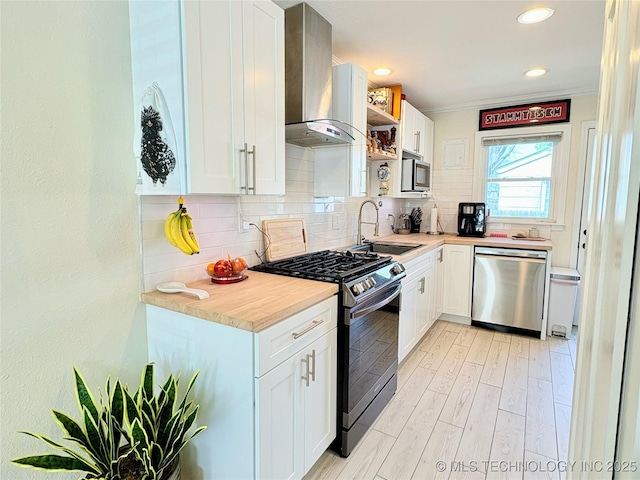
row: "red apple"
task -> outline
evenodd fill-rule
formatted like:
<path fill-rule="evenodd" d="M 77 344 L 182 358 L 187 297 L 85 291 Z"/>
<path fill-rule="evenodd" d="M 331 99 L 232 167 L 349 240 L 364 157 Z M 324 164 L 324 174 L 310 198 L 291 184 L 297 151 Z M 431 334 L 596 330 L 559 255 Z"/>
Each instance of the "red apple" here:
<path fill-rule="evenodd" d="M 233 275 L 241 275 L 246 271 L 248 266 L 246 261 L 241 257 L 237 257 L 237 258 L 230 259 L 229 262 L 230 262 L 232 267 Z"/>
<path fill-rule="evenodd" d="M 227 260 L 222 259 L 216 262 L 214 266 L 214 275 L 217 277 L 230 277 L 233 273 L 233 269 L 231 263 Z"/>

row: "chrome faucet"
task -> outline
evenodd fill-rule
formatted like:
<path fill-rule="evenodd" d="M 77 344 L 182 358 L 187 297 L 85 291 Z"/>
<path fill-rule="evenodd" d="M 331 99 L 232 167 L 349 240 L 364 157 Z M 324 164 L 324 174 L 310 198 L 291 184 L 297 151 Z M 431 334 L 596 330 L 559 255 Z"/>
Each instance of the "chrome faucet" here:
<path fill-rule="evenodd" d="M 375 225 L 374 236 L 378 236 L 379 230 L 379 209 L 377 205 L 371 200 L 366 200 L 362 202 L 359 210 L 358 221 L 358 228 L 357 245 L 362 245 L 362 239 L 361 228 L 362 224 L 366 224 Z M 373 205 L 376 211 L 376 223 L 368 222 L 362 222 L 362 211 L 365 204 L 369 203 Z"/>

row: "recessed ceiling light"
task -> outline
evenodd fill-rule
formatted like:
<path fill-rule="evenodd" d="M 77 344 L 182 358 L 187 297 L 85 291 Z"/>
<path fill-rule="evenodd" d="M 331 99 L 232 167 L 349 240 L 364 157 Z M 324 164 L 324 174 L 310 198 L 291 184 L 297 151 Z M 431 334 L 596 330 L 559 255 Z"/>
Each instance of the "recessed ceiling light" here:
<path fill-rule="evenodd" d="M 390 74 L 394 71 L 393 70 L 387 67 L 378 67 L 380 68 L 376 68 L 373 72 L 374 75 L 381 76 L 385 76 Z"/>
<path fill-rule="evenodd" d="M 528 70 L 523 73 L 525 76 L 530 77 L 538 77 L 544 75 L 548 73 L 549 69 L 540 67 L 536 67 Z"/>
<path fill-rule="evenodd" d="M 546 20 L 554 14 L 555 10 L 547 7 L 536 7 L 528 10 L 522 13 L 517 19 L 518 22 L 524 24 L 531 24 L 540 22 Z"/>

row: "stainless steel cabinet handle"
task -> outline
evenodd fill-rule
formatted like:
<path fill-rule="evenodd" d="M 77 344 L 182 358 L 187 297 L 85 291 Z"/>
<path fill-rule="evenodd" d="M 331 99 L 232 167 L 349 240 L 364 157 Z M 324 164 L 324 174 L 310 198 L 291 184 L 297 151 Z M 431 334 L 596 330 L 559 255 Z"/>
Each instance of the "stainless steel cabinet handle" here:
<path fill-rule="evenodd" d="M 309 376 L 310 376 L 312 381 L 315 381 L 316 367 L 316 352 L 313 348 L 311 356 L 310 354 L 311 359 L 311 363 L 312 367 L 310 371 Z M 309 357 L 309 356 L 310 355 L 306 356 Z"/>
<path fill-rule="evenodd" d="M 301 376 L 302 379 L 306 381 L 306 386 L 309 387 L 310 383 L 310 366 L 309 368 L 310 363 L 310 359 L 311 355 L 307 354 L 304 359 L 300 360 L 306 365 L 306 376 Z"/>
<path fill-rule="evenodd" d="M 438 253 L 438 259 L 439 263 L 442 263 L 443 259 L 443 250 L 439 250 Z"/>
<path fill-rule="evenodd" d="M 248 183 L 249 185 L 248 164 L 248 144 L 244 142 L 244 148 L 239 151 L 244 154 L 244 161 L 242 162 L 244 165 L 244 183 L 245 184 L 240 186 L 241 191 L 246 191 L 248 194 L 249 188 Z"/>
<path fill-rule="evenodd" d="M 248 172 L 248 155 L 252 155 L 252 166 L 253 168 L 252 173 L 252 179 L 253 181 L 252 186 L 247 188 L 247 192 L 252 191 L 256 195 L 256 147 L 257 146 L 253 145 L 253 149 L 247 152 L 247 185 L 249 177 Z"/>
<path fill-rule="evenodd" d="M 419 153 L 420 137 L 421 133 L 422 132 L 418 131 L 416 133 L 417 138 L 416 141 L 416 153 Z"/>
<path fill-rule="evenodd" d="M 425 277 L 422 277 L 420 280 L 421 284 L 421 288 L 420 293 L 423 294 L 425 293 L 425 285 L 426 281 Z"/>
<path fill-rule="evenodd" d="M 316 320 L 318 321 L 314 321 L 309 325 L 301 331 L 292 333 L 293 338 L 296 339 L 307 333 L 318 326 L 319 325 L 325 321 L 323 320 Z"/>

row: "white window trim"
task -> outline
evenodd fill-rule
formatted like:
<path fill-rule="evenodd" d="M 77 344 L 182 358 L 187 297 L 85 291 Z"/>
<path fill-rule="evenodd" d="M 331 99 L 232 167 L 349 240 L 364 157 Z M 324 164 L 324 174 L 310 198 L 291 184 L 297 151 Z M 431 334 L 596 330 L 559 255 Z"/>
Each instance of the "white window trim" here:
<path fill-rule="evenodd" d="M 568 178 L 568 171 L 570 159 L 571 129 L 571 124 L 552 124 L 532 127 L 527 127 L 511 129 L 500 129 L 477 132 L 475 137 L 474 164 L 473 201 L 484 202 L 487 159 L 483 145 L 484 138 L 498 137 L 502 138 L 512 136 L 516 139 L 528 135 L 541 135 L 553 132 L 562 132 L 562 140 L 558 142 L 555 148 L 557 155 L 553 162 L 552 169 L 552 182 L 554 186 L 551 193 L 550 204 L 550 215 L 552 220 L 546 219 L 542 220 L 507 217 L 497 217 L 490 215 L 487 219 L 487 223 L 528 224 L 549 225 L 553 229 L 565 229 L 565 212 Z"/>

